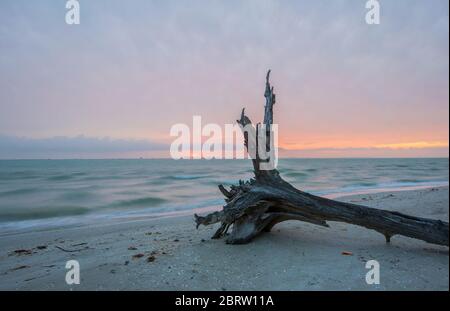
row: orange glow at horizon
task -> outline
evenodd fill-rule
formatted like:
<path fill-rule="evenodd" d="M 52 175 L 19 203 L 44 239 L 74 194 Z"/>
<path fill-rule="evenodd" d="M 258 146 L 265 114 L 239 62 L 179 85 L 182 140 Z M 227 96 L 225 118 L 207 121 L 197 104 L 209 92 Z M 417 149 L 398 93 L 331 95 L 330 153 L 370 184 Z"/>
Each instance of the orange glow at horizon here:
<path fill-rule="evenodd" d="M 396 143 L 374 144 L 366 144 L 357 142 L 355 143 L 351 143 L 347 141 L 343 142 L 335 141 L 337 142 L 328 142 L 330 143 L 322 142 L 305 144 L 299 143 L 280 143 L 279 148 L 286 150 L 303 150 L 326 149 L 340 149 L 357 148 L 372 149 L 370 148 L 379 149 L 415 149 L 438 148 L 448 148 L 449 146 L 448 141 L 426 141 L 406 142 Z"/>

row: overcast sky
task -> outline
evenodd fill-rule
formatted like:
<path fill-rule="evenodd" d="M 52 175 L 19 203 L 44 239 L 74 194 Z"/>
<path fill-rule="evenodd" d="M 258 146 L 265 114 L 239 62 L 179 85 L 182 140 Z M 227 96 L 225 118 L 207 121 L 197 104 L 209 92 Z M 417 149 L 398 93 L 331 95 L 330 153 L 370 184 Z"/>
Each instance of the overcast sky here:
<path fill-rule="evenodd" d="M 448 156 L 449 44 L 449 0 L 407 0 L 381 1 L 381 25 L 365 24 L 365 1 L 339 0 L 292 1 L 282 0 L 227 1 L 81 0 L 81 24 L 69 26 L 65 22 L 65 0 L 1 0 L 0 5 L 0 143 L 0 157 L 28 157 L 33 152 L 31 140 L 55 144 L 56 149 L 81 136 L 94 141 L 106 137 L 119 142 L 120 149 L 100 148 L 104 157 L 117 156 L 117 152 L 163 149 L 171 142 L 170 129 L 174 123 L 192 124 L 192 115 L 201 115 L 205 123 L 233 123 L 244 106 L 254 122 L 262 118 L 265 71 L 270 67 L 277 97 L 274 121 L 279 124 L 279 140 L 282 148 L 297 156 L 434 156 Z M 35 142 L 34 151 L 52 158 L 52 152 Z M 99 152 L 99 146 L 85 144 L 83 151 Z M 11 140 L 29 146 L 12 150 Z M 160 153 L 168 155 L 168 148 Z"/>

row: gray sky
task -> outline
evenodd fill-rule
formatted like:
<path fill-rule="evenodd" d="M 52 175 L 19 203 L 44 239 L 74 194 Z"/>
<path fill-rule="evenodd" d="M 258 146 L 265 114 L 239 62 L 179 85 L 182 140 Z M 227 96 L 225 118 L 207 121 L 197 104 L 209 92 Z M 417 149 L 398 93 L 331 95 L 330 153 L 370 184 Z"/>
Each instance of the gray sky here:
<path fill-rule="evenodd" d="M 390 155 L 394 149 L 397 156 L 431 155 L 448 156 L 448 114 L 449 84 L 448 0 L 407 0 L 381 1 L 381 25 L 365 24 L 365 1 L 344 0 L 288 1 L 257 0 L 253 1 L 121 1 L 109 0 L 81 1 L 81 25 L 65 25 L 65 0 L 1 0 L 0 7 L 0 136 L 26 144 L 30 140 L 22 138 L 45 139 L 57 136 L 71 141 L 80 135 L 94 139 L 105 137 L 129 142 L 129 151 L 135 151 L 135 140 L 147 140 L 149 145 L 170 144 L 169 129 L 175 123 L 192 124 L 192 115 L 201 115 L 206 123 L 233 123 L 243 106 L 255 122 L 262 117 L 265 72 L 270 67 L 277 97 L 274 120 L 280 124 L 280 144 L 300 156 L 307 153 L 321 156 L 321 150 L 338 150 L 339 156 L 351 156 L 355 150 L 366 150 L 363 155 Z M 52 142 L 60 149 L 61 140 L 46 140 Z M 105 148 L 105 157 L 112 153 Z M 99 151 L 93 144 L 92 152 Z"/>

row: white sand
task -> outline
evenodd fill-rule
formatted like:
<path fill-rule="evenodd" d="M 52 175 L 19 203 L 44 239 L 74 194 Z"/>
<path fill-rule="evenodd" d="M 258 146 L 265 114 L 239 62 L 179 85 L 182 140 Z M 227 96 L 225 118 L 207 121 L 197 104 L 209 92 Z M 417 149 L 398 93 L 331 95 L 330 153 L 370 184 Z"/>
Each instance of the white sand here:
<path fill-rule="evenodd" d="M 211 240 L 210 238 L 217 226 L 195 229 L 193 216 L 143 220 L 123 223 L 0 236 L 0 290 L 216 290 L 427 290 L 449 290 L 449 265 L 448 248 L 398 236 L 393 237 L 391 244 L 386 244 L 383 236 L 373 231 L 346 224 L 330 223 L 331 228 L 324 228 L 296 221 L 286 222 L 274 227 L 273 232 L 265 234 L 246 245 L 226 245 L 223 240 Z M 374 207 L 395 210 L 413 215 L 448 220 L 448 187 L 421 190 L 353 196 L 340 199 Z M 81 267 L 81 284 L 68 286 L 65 282 L 66 260 L 77 259 Z M 380 263 L 381 285 L 367 285 L 365 281 L 366 271 L 365 262 L 374 258 Z M 31 254 L 14 254 L 17 249 L 31 250 Z M 65 252 L 55 246 L 70 250 L 80 250 L 72 253 Z M 145 256 L 135 259 L 131 256 L 141 253 Z M 155 260 L 148 263 L 147 258 L 153 254 Z M 354 255 L 341 255 L 344 250 Z"/>

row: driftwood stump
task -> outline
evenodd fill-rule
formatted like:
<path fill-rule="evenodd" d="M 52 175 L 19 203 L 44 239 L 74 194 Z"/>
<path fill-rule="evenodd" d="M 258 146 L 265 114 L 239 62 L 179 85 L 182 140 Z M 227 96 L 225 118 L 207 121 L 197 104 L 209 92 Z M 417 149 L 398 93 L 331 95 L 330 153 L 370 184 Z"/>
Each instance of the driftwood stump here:
<path fill-rule="evenodd" d="M 386 242 L 390 242 L 391 237 L 397 234 L 422 240 L 430 243 L 449 246 L 449 223 L 443 221 L 411 216 L 396 212 L 337 201 L 313 195 L 297 189 L 281 178 L 277 169 L 261 170 L 260 165 L 262 161 L 257 154 L 252 159 L 255 177 L 246 182 L 240 181 L 238 185 L 233 185 L 229 191 L 222 185 L 217 186 L 225 197 L 226 204 L 221 211 L 215 212 L 203 217 L 195 215 L 196 226 L 222 223 L 212 238 L 216 239 L 227 235 L 226 242 L 232 244 L 243 244 L 249 242 L 260 233 L 270 231 L 275 224 L 288 220 L 296 220 L 303 221 L 326 227 L 328 227 L 327 221 L 339 221 L 361 226 L 378 231 L 385 236 Z M 266 77 L 264 125 L 268 128 L 273 124 L 273 106 L 275 102 L 275 95 L 269 81 L 270 69 Z M 242 128 L 252 123 L 243 110 L 241 116 L 237 121 Z M 244 131 L 245 145 L 248 151 L 251 147 L 249 133 Z M 266 130 L 266 142 L 270 141 L 270 131 Z M 232 224 L 231 234 L 226 233 Z"/>

